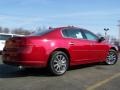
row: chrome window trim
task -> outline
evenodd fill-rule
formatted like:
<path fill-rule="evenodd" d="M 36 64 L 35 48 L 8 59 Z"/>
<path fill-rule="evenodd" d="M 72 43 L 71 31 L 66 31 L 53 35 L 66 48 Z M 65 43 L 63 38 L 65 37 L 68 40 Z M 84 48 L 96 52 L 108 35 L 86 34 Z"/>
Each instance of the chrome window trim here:
<path fill-rule="evenodd" d="M 78 39 L 85 39 L 83 38 L 78 38 L 68 37 L 64 36 L 62 31 L 66 29 L 61 29 L 60 31 L 63 38 L 67 38 L 76 39 L 80 40 Z M 81 33 L 82 37 L 84 36 L 82 35 Z"/>
<path fill-rule="evenodd" d="M 60 32 L 63 38 L 73 39 L 82 40 L 86 40 L 90 41 L 97 42 L 97 40 L 89 40 L 86 38 L 84 38 L 84 37 L 80 39 L 81 38 L 77 38 L 67 37 L 64 36 L 62 31 L 66 29 L 61 29 Z M 84 31 L 82 28 L 81 33 Z M 76 29 L 81 29 L 79 28 L 78 28 Z M 88 31 L 87 29 L 86 31 Z M 68 27 L 68 29 L 69 29 L 69 28 Z M 74 29 L 74 28 L 73 27 L 73 29 Z M 83 30 L 83 31 L 82 32 L 82 30 Z M 82 36 L 83 36 L 83 35 L 82 34 Z"/>

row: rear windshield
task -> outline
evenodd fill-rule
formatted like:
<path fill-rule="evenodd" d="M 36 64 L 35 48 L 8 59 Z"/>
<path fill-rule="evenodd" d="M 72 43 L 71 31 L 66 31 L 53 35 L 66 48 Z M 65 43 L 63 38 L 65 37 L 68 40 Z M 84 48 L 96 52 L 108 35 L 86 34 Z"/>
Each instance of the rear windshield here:
<path fill-rule="evenodd" d="M 48 30 L 44 30 L 38 31 L 36 32 L 31 34 L 30 36 L 41 36 L 46 34 L 54 30 L 52 29 L 46 29 Z"/>
<path fill-rule="evenodd" d="M 6 40 L 12 37 L 12 35 L 0 35 L 0 40 Z"/>

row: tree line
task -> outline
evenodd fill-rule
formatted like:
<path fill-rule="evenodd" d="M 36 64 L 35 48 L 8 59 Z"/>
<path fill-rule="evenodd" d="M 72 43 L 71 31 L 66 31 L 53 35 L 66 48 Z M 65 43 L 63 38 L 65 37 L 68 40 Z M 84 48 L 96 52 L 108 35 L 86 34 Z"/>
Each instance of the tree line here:
<path fill-rule="evenodd" d="M 17 34 L 24 35 L 28 35 L 32 33 L 30 30 L 28 30 L 21 28 L 16 28 L 11 30 L 11 29 L 6 27 L 4 28 L 0 26 L 0 33 L 8 33 Z"/>

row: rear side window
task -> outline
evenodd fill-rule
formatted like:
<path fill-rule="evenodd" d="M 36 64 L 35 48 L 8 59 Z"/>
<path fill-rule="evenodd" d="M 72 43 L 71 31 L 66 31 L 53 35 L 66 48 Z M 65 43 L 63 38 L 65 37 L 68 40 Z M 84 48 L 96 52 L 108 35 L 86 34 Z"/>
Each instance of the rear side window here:
<path fill-rule="evenodd" d="M 12 37 L 12 35 L 0 35 L 0 40 L 6 40 Z"/>
<path fill-rule="evenodd" d="M 64 37 L 73 38 L 82 39 L 83 37 L 81 31 L 78 29 L 64 29 L 66 30 L 62 30 L 63 35 Z"/>
<path fill-rule="evenodd" d="M 47 29 L 49 30 L 44 30 L 38 31 L 36 32 L 31 34 L 30 36 L 41 36 L 46 34 L 54 30 L 55 29 Z"/>

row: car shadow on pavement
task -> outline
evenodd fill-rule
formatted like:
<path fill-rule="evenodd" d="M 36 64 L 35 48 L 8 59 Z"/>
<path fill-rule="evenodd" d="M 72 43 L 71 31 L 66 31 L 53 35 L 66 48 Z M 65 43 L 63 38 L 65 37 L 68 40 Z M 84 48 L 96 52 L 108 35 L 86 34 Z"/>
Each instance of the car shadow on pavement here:
<path fill-rule="evenodd" d="M 0 78 L 10 78 L 23 77 L 32 76 L 45 77 L 51 76 L 47 71 L 47 69 L 20 69 L 16 67 L 11 66 L 2 64 L 0 64 Z"/>
<path fill-rule="evenodd" d="M 32 76 L 41 77 L 52 77 L 54 76 L 50 74 L 48 70 L 44 68 L 40 69 L 20 69 L 16 67 L 11 66 L 3 64 L 0 64 L 0 78 L 9 78 L 24 77 Z M 97 65 L 97 66 L 102 64 L 97 63 L 96 65 L 96 63 L 94 64 L 80 65 L 71 67 L 68 71 L 74 70 L 83 69 L 91 67 L 95 67 Z"/>
<path fill-rule="evenodd" d="M 101 65 L 98 63 L 94 63 L 90 64 L 85 64 L 77 65 L 70 67 L 69 71 L 70 69 L 70 71 L 73 70 L 82 69 L 86 68 L 93 67 L 97 65 Z"/>

